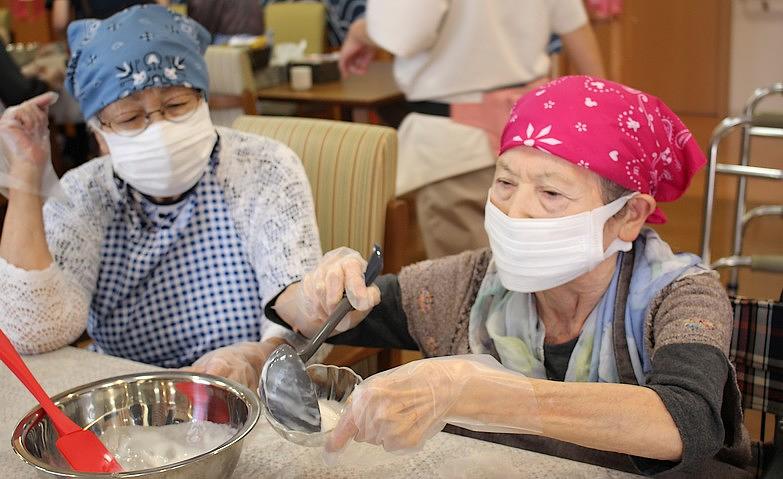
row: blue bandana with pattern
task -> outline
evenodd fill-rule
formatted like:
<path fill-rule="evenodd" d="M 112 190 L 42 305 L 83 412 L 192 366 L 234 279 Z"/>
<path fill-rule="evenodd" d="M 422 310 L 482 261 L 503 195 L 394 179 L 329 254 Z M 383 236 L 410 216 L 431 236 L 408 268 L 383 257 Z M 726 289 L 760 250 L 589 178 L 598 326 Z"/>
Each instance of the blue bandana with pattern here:
<path fill-rule="evenodd" d="M 210 34 L 198 23 L 158 5 L 137 5 L 124 10 L 104 20 L 89 19 L 72 22 L 68 28 L 68 42 L 72 53 L 66 73 L 65 89 L 79 102 L 84 118 L 91 118 L 103 108 L 117 100 L 150 87 L 183 86 L 197 89 L 207 94 L 209 83 L 207 69 L 203 55 L 210 41 Z"/>

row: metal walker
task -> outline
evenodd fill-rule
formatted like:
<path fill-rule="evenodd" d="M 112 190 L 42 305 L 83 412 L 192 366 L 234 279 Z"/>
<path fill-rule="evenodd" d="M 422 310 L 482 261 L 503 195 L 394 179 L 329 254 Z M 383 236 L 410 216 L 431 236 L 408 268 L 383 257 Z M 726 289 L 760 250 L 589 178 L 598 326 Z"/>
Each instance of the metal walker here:
<path fill-rule="evenodd" d="M 764 216 L 777 216 L 783 219 L 783 205 L 765 205 L 746 210 L 746 198 L 749 178 L 758 178 L 773 181 L 783 181 L 783 169 L 751 166 L 751 140 L 758 137 L 783 139 L 783 114 L 757 114 L 756 109 L 761 101 L 773 95 L 783 95 L 783 81 L 764 88 L 757 88 L 746 104 L 742 116 L 725 118 L 714 130 L 709 145 L 701 251 L 702 260 L 714 269 L 731 268 L 727 291 L 731 297 L 734 316 L 734 327 L 731 344 L 730 357 L 735 367 L 744 407 L 761 411 L 761 439 L 765 437 L 766 414 L 771 412 L 775 417 L 774 441 L 772 445 L 757 444 L 757 475 L 764 478 L 783 477 L 783 402 L 781 398 L 783 371 L 783 294 L 778 302 L 737 297 L 739 267 L 747 267 L 754 271 L 783 273 L 783 247 L 777 255 L 743 255 L 743 241 L 747 225 L 755 219 Z M 710 244 L 717 173 L 738 176 L 737 195 L 731 255 L 711 262 Z M 725 164 L 717 162 L 720 142 L 729 132 L 741 127 L 740 164 Z M 783 245 L 783 227 L 779 236 Z"/>
<path fill-rule="evenodd" d="M 725 118 L 714 130 L 709 145 L 701 251 L 702 260 L 714 269 L 732 268 L 727 290 L 730 295 L 736 295 L 738 288 L 738 267 L 748 267 L 752 270 L 783 273 L 783 251 L 778 255 L 743 255 L 742 249 L 744 233 L 748 223 L 759 217 L 773 215 L 783 217 L 783 205 L 764 205 L 746 211 L 747 179 L 754 178 L 783 181 L 783 169 L 758 167 L 751 165 L 751 139 L 759 137 L 783 139 L 783 114 L 756 114 L 756 108 L 763 99 L 773 95 L 783 95 L 783 81 L 764 88 L 758 88 L 748 100 L 742 116 Z M 739 176 L 731 256 L 721 258 L 711 263 L 710 243 L 715 193 L 715 180 L 718 173 Z M 720 142 L 730 132 L 737 128 L 743 129 L 740 147 L 740 164 L 726 164 L 717 162 Z M 783 245 L 783 234 L 781 234 L 781 245 Z"/>

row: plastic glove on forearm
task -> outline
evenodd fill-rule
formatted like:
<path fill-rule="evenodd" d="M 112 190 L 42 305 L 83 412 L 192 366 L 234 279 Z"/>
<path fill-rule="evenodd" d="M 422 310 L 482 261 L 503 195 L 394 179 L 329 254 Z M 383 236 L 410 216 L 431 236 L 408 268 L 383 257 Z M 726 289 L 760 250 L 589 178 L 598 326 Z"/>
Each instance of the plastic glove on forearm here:
<path fill-rule="evenodd" d="M 351 439 L 383 446 L 386 451 L 416 451 L 448 423 L 476 431 L 539 434 L 542 428 L 533 386 L 526 377 L 505 368 L 489 355 L 464 355 L 416 361 L 373 376 L 358 386 L 326 445 L 327 454 L 341 451 Z M 507 397 L 515 397 L 515 411 L 505 410 L 500 406 Z"/>

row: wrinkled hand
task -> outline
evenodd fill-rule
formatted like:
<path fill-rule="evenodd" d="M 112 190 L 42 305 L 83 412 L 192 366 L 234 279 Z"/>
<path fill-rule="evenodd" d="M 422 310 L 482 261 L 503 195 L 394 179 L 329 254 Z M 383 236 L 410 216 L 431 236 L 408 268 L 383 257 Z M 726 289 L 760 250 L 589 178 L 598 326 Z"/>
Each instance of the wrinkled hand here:
<path fill-rule="evenodd" d="M 215 375 L 239 382 L 254 391 L 258 388 L 259 379 L 262 367 L 267 358 L 283 341 L 278 338 L 271 338 L 262 342 L 241 342 L 214 350 L 204 355 L 189 367 L 182 369 L 186 371 Z"/>
<path fill-rule="evenodd" d="M 57 93 L 49 92 L 6 110 L 0 119 L 0 146 L 9 166 L 9 175 L 25 183 L 31 188 L 37 190 L 46 167 L 49 163 L 51 158 L 48 125 L 48 107 L 58 99 Z"/>
<path fill-rule="evenodd" d="M 340 51 L 339 67 L 343 77 L 347 77 L 352 74 L 357 75 L 362 75 L 367 72 L 368 66 L 375 56 L 377 50 L 376 46 L 372 43 L 367 34 L 366 19 L 359 19 L 352 24 Z"/>
<path fill-rule="evenodd" d="M 355 310 L 348 314 L 337 326 L 334 334 L 346 331 L 354 327 L 364 319 L 372 308 L 380 303 L 380 290 L 376 285 L 366 286 L 364 276 L 367 265 L 366 260 L 357 252 L 348 248 L 342 247 L 324 254 L 315 270 L 307 273 L 301 282 L 293 285 L 276 302 L 274 307 L 278 314 L 298 332 L 310 338 L 318 332 L 345 295 Z"/>
<path fill-rule="evenodd" d="M 522 375 L 505 369 L 489 355 L 464 355 L 416 361 L 376 375 L 358 385 L 352 394 L 338 424 L 330 435 L 325 448 L 327 454 L 339 453 L 351 439 L 381 446 L 388 451 L 416 451 L 448 423 L 478 431 L 499 432 L 540 432 L 535 395 L 531 383 Z M 522 419 L 494 404 L 494 399 L 500 395 L 517 399 L 518 412 L 522 412 Z"/>

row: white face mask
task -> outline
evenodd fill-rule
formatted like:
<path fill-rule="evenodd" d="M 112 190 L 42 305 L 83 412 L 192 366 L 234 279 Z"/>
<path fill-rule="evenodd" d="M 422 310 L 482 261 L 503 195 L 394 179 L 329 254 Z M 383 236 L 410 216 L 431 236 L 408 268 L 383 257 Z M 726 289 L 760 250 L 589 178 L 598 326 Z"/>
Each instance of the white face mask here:
<path fill-rule="evenodd" d="M 605 252 L 603 246 L 604 223 L 624 206 L 635 193 L 590 211 L 566 217 L 546 219 L 514 219 L 507 216 L 488 200 L 485 209 L 485 226 L 501 284 L 508 290 L 527 293 L 547 290 L 566 283 L 590 271 L 617 251 L 630 251 L 632 244 L 616 238 Z"/>
<path fill-rule="evenodd" d="M 122 179 L 139 192 L 152 197 L 173 197 L 185 193 L 197 183 L 204 173 L 217 138 L 217 134 L 211 121 L 207 103 L 203 101 L 193 115 L 184 122 L 176 123 L 164 120 L 154 122 L 138 136 L 128 137 L 101 130 L 100 131 L 108 146 L 114 171 Z"/>

